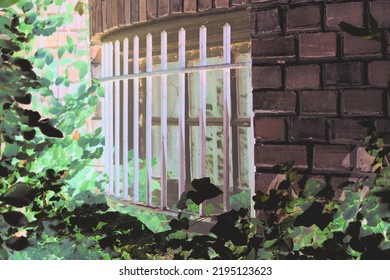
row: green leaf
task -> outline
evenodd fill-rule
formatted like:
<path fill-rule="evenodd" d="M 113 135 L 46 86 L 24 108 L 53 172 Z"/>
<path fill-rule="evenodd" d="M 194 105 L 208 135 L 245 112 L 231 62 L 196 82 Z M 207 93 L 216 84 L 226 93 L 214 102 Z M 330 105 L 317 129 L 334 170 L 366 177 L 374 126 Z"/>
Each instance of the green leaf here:
<path fill-rule="evenodd" d="M 25 13 L 31 10 L 34 6 L 32 2 L 28 2 L 24 4 L 22 8 L 23 12 Z"/>
<path fill-rule="evenodd" d="M 356 36 L 362 37 L 371 35 L 371 33 L 368 29 L 364 28 L 357 27 L 348 23 L 344 22 L 341 22 L 339 25 L 340 28 L 345 32 L 351 35 Z"/>
<path fill-rule="evenodd" d="M 86 62 L 78 60 L 72 65 L 79 70 L 79 78 L 82 79 L 87 75 L 89 70 L 89 66 Z"/>
<path fill-rule="evenodd" d="M 8 157 L 12 157 L 17 155 L 20 149 L 19 145 L 15 143 L 13 144 L 7 144 L 3 152 L 3 156 Z"/>
<path fill-rule="evenodd" d="M 74 44 L 73 40 L 71 36 L 67 35 L 66 40 L 66 41 L 69 46 L 74 45 Z"/>
<path fill-rule="evenodd" d="M 317 179 L 309 178 L 305 184 L 303 194 L 307 197 L 313 197 L 321 191 L 325 186 L 321 181 Z"/>
<path fill-rule="evenodd" d="M 62 84 L 65 78 L 60 76 L 58 77 L 57 78 L 55 82 L 56 87 L 57 86 L 61 84 L 61 82 Z"/>
<path fill-rule="evenodd" d="M 25 226 L 28 222 L 28 220 L 26 216 L 22 213 L 17 211 L 10 211 L 3 214 L 3 216 L 5 221 L 12 226 L 17 227 L 21 227 Z"/>
<path fill-rule="evenodd" d="M 19 45 L 15 43 L 10 40 L 4 39 L 0 39 L 0 48 L 3 48 L 15 51 L 19 51 L 20 49 Z"/>
<path fill-rule="evenodd" d="M 10 187 L 0 199 L 2 201 L 3 201 L 8 204 L 15 207 L 22 207 L 27 206 L 33 201 L 35 197 L 34 190 L 27 185 L 27 184 L 22 183 L 18 183 L 11 187 Z"/>
<path fill-rule="evenodd" d="M 64 47 L 59 47 L 57 53 L 58 51 L 58 57 L 61 59 L 64 54 L 66 50 L 66 48 Z"/>
<path fill-rule="evenodd" d="M 7 8 L 17 3 L 19 1 L 17 0 L 1 0 L 0 3 L 0 8 Z"/>
<path fill-rule="evenodd" d="M 85 5 L 82 1 L 78 1 L 75 6 L 74 8 L 74 12 L 75 10 L 81 17 L 84 13 L 85 9 Z"/>
<path fill-rule="evenodd" d="M 356 203 L 354 205 L 347 207 L 347 208 L 343 214 L 343 216 L 344 220 L 348 220 L 352 218 L 356 217 L 357 213 L 358 213 L 359 205 L 360 204 Z"/>
<path fill-rule="evenodd" d="M 51 53 L 47 53 L 45 60 L 45 62 L 48 66 L 49 65 L 54 61 L 54 57 Z"/>

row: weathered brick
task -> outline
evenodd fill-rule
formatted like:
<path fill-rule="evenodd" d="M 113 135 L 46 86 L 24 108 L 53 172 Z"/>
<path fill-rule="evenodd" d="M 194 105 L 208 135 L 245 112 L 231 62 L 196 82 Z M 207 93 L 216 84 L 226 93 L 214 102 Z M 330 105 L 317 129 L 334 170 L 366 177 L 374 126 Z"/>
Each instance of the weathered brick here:
<path fill-rule="evenodd" d="M 207 10 L 212 8 L 212 0 L 199 0 L 198 5 L 198 10 L 201 11 Z"/>
<path fill-rule="evenodd" d="M 345 56 L 356 55 L 380 55 L 381 53 L 381 43 L 377 41 L 373 40 L 367 40 L 367 39 L 355 36 L 345 33 L 344 36 L 344 54 Z"/>
<path fill-rule="evenodd" d="M 184 0 L 184 12 L 187 13 L 196 13 L 197 9 L 197 5 L 196 0 Z"/>
<path fill-rule="evenodd" d="M 326 25 L 329 27 L 338 27 L 339 23 L 342 21 L 349 23 L 356 26 L 363 26 L 363 16 L 364 10 L 362 1 L 359 2 L 341 3 L 326 4 Z"/>
<path fill-rule="evenodd" d="M 386 0 L 387 1 L 375 1 L 371 2 L 371 12 L 373 16 L 378 22 L 379 27 L 385 28 L 389 28 L 390 26 L 390 2 Z"/>
<path fill-rule="evenodd" d="M 264 117 L 262 118 L 255 118 L 254 120 L 255 134 L 255 138 L 261 140 L 284 140 L 285 138 L 285 119 L 281 118 L 276 118 Z"/>
<path fill-rule="evenodd" d="M 233 0 L 232 3 L 233 6 L 243 5 L 248 3 L 248 0 Z"/>
<path fill-rule="evenodd" d="M 174 13 L 181 13 L 182 11 L 182 7 L 183 9 L 182 5 L 182 3 L 183 5 L 182 0 L 172 0 L 170 1 L 171 7 L 171 12 Z"/>
<path fill-rule="evenodd" d="M 298 145 L 264 145 L 260 146 L 256 146 L 255 151 L 256 165 L 261 166 L 267 167 L 271 167 L 277 165 L 281 165 L 289 161 L 294 161 L 294 166 L 302 168 L 306 168 L 307 166 L 306 150 L 306 146 Z"/>
<path fill-rule="evenodd" d="M 383 139 L 385 144 L 390 144 L 390 120 L 388 119 L 378 119 L 380 120 L 376 120 L 375 125 L 378 136 L 382 138 Z"/>
<path fill-rule="evenodd" d="M 375 158 L 369 155 L 366 151 L 364 147 L 358 147 L 357 150 L 357 157 L 356 166 L 360 171 L 365 172 L 373 172 L 373 165 Z"/>
<path fill-rule="evenodd" d="M 152 19 L 157 17 L 157 0 L 147 0 L 147 17 L 148 19 Z"/>
<path fill-rule="evenodd" d="M 333 91 L 302 91 L 301 94 L 301 110 L 303 114 L 316 114 L 337 115 L 337 92 Z"/>
<path fill-rule="evenodd" d="M 167 16 L 169 13 L 169 0 L 159 0 L 158 3 L 158 16 L 161 17 Z"/>
<path fill-rule="evenodd" d="M 315 145 L 313 152 L 314 153 L 313 160 L 313 168 L 323 171 L 346 170 L 350 170 L 352 166 L 351 163 L 351 157 L 350 150 L 348 146 L 338 145 Z"/>
<path fill-rule="evenodd" d="M 125 25 L 130 25 L 132 21 L 131 20 L 131 0 L 125 0 L 124 3 L 124 13 L 125 21 Z"/>
<path fill-rule="evenodd" d="M 132 23 L 135 23 L 140 21 L 140 0 L 133 0 L 131 2 L 131 13 Z M 146 17 L 146 0 L 141 0 L 143 2 L 142 9 L 141 9 L 143 12 L 143 17 L 147 18 Z"/>
<path fill-rule="evenodd" d="M 339 86 L 354 85 L 362 85 L 364 80 L 364 68 L 362 63 L 336 63 L 334 64 L 327 64 L 326 67 L 325 84 L 329 86 L 333 86 L 337 85 Z"/>
<path fill-rule="evenodd" d="M 383 95 L 382 91 L 374 90 L 346 90 L 343 94 L 343 98 L 344 104 L 343 113 L 348 115 L 369 116 L 378 116 L 383 115 Z"/>
<path fill-rule="evenodd" d="M 278 66 L 265 66 L 261 67 L 253 67 L 252 70 L 252 78 L 253 76 L 252 83 L 254 88 L 280 88 L 282 84 L 281 77 L 281 68 Z"/>
<path fill-rule="evenodd" d="M 278 114 L 282 113 L 286 114 L 287 113 L 295 113 L 296 103 L 296 94 L 291 91 L 286 92 L 274 91 L 267 91 L 265 92 L 255 92 L 254 95 L 254 103 L 253 101 L 254 110 L 258 110 L 261 113 L 274 113 Z"/>
<path fill-rule="evenodd" d="M 369 64 L 369 78 L 370 84 L 380 86 L 386 86 L 388 82 L 390 79 L 390 61 L 374 61 Z"/>
<path fill-rule="evenodd" d="M 287 28 L 288 30 L 301 29 L 309 29 L 316 28 L 314 29 L 320 28 L 321 20 L 320 10 L 320 6 L 316 5 L 309 5 L 311 6 L 295 7 L 297 8 L 288 9 L 286 14 Z"/>
<path fill-rule="evenodd" d="M 332 124 L 331 135 L 332 140 L 341 141 L 348 141 L 355 140 L 359 141 L 363 139 L 367 136 L 368 131 L 367 127 L 366 127 L 359 122 L 360 121 L 349 119 L 334 119 L 336 120 L 332 120 Z"/>
<path fill-rule="evenodd" d="M 215 0 L 215 7 L 218 8 L 224 8 L 229 7 L 229 0 Z"/>
<path fill-rule="evenodd" d="M 144 22 L 146 21 L 148 17 L 147 12 L 148 14 L 147 8 L 147 4 L 146 0 L 139 0 L 139 20 L 140 22 Z"/>
<path fill-rule="evenodd" d="M 336 33 L 329 32 L 327 33 L 303 34 L 299 35 L 299 42 L 300 56 L 304 58 L 317 57 L 336 57 Z"/>
<path fill-rule="evenodd" d="M 274 189 L 282 182 L 286 179 L 286 175 L 282 174 L 276 174 L 260 173 L 256 173 L 255 178 L 255 189 L 260 191 L 266 194 L 269 190 Z"/>
<path fill-rule="evenodd" d="M 279 12 L 277 8 L 273 9 L 260 11 L 257 14 L 257 24 L 258 32 L 261 33 L 266 33 L 277 32 L 281 30 L 280 26 L 279 17 Z"/>
<path fill-rule="evenodd" d="M 288 36 L 284 37 L 280 37 L 263 39 L 253 39 L 252 44 L 252 50 L 253 56 L 266 57 L 294 57 L 295 55 L 294 39 L 293 36 Z"/>
<path fill-rule="evenodd" d="M 326 129 L 325 131 L 326 124 L 324 118 L 309 118 L 297 117 L 293 117 L 291 121 L 291 136 L 292 140 L 326 140 Z"/>
<path fill-rule="evenodd" d="M 319 65 L 300 65 L 296 66 L 290 66 L 286 68 L 286 87 L 290 89 L 309 88 L 318 88 L 320 85 L 320 69 Z"/>

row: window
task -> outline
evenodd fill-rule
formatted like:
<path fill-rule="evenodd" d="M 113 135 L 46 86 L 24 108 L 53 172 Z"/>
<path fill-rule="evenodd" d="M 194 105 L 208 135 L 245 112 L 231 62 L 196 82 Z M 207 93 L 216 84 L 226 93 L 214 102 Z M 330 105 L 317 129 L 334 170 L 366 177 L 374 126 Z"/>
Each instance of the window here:
<path fill-rule="evenodd" d="M 102 80 L 106 90 L 106 95 L 102 105 L 103 119 L 103 130 L 106 137 L 106 143 L 104 159 L 105 171 L 109 177 L 107 192 L 116 197 L 154 207 L 173 210 L 181 193 L 189 188 L 193 178 L 207 177 L 224 191 L 223 197 L 212 200 L 198 210 L 201 214 L 228 211 L 231 207 L 231 196 L 242 191 L 250 192 L 250 186 L 254 186 L 252 113 L 250 69 L 250 51 L 248 27 L 242 26 L 243 19 L 240 14 L 248 16 L 246 12 L 233 13 L 227 18 L 226 14 L 214 16 L 201 17 L 187 25 L 177 30 L 177 24 L 168 25 L 162 30 L 158 25 L 152 33 L 141 30 L 129 40 L 125 35 L 118 35 L 104 38 L 102 61 L 103 76 Z"/>

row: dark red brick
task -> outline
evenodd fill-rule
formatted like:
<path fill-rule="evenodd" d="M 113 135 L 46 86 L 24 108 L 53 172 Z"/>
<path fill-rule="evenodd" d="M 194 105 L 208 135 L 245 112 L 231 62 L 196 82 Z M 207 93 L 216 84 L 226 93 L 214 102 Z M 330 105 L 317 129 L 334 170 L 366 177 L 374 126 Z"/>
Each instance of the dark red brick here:
<path fill-rule="evenodd" d="M 125 3 L 124 5 L 125 0 L 118 0 L 118 22 L 119 26 L 123 26 L 125 23 L 125 13 L 124 15 L 125 9 Z"/>
<path fill-rule="evenodd" d="M 281 77 L 281 68 L 278 66 L 265 66 L 261 67 L 253 67 L 252 70 L 252 78 L 253 76 L 252 83 L 254 88 L 280 88 L 282 84 Z"/>
<path fill-rule="evenodd" d="M 247 4 L 248 2 L 248 0 L 233 0 L 232 3 L 233 6 L 237 6 Z"/>
<path fill-rule="evenodd" d="M 140 9 L 140 5 L 139 0 L 132 0 L 131 3 L 131 11 L 132 23 L 135 23 L 140 21 L 140 14 L 139 16 Z M 146 5 L 146 1 L 144 0 L 143 0 L 143 4 Z M 145 10 L 144 15 L 145 18 L 146 16 L 146 9 L 143 10 Z"/>
<path fill-rule="evenodd" d="M 291 121 L 291 138 L 294 140 L 326 140 L 326 129 L 325 131 L 326 125 L 324 118 L 311 118 L 293 117 Z"/>
<path fill-rule="evenodd" d="M 224 8 L 229 7 L 229 0 L 215 0 L 215 7 L 218 8 Z"/>
<path fill-rule="evenodd" d="M 316 29 L 320 28 L 321 20 L 320 10 L 320 6 L 316 5 L 309 5 L 311 6 L 295 7 L 297 8 L 288 9 L 286 14 L 287 28 L 288 30 L 301 29 Z"/>
<path fill-rule="evenodd" d="M 303 114 L 316 114 L 337 115 L 337 92 L 333 91 L 302 91 L 301 94 L 301 110 Z"/>
<path fill-rule="evenodd" d="M 365 172 L 374 172 L 374 162 L 375 158 L 369 155 L 365 149 L 364 147 L 361 147 L 357 148 L 357 155 L 356 166 L 360 171 Z"/>
<path fill-rule="evenodd" d="M 349 119 L 337 119 L 332 121 L 331 136 L 332 140 L 340 141 L 363 140 L 367 135 L 368 131 L 367 127 L 366 127 L 359 122 L 360 121 Z"/>
<path fill-rule="evenodd" d="M 267 193 L 269 190 L 274 189 L 283 181 L 285 180 L 286 176 L 287 175 L 281 174 L 276 174 L 260 173 L 256 173 L 255 178 L 255 189 L 258 190 L 262 191 L 263 193 Z"/>
<path fill-rule="evenodd" d="M 318 57 L 336 57 L 336 33 L 330 33 L 301 34 L 299 37 L 300 56 L 303 58 Z"/>
<path fill-rule="evenodd" d="M 159 0 L 158 5 L 158 16 L 161 17 L 167 16 L 169 13 L 169 0 Z"/>
<path fill-rule="evenodd" d="M 381 53 L 381 43 L 377 41 L 373 40 L 368 40 L 364 38 L 359 37 L 350 35 L 346 33 L 344 35 L 344 54 L 345 56 L 356 55 L 380 55 Z"/>
<path fill-rule="evenodd" d="M 351 156 L 350 151 L 348 146 L 338 145 L 315 145 L 313 152 L 314 153 L 313 160 L 313 168 L 318 169 L 325 172 L 327 171 L 344 170 L 350 170 L 352 166 L 351 161 Z"/>
<path fill-rule="evenodd" d="M 296 167 L 305 168 L 307 167 L 307 160 L 306 156 L 307 152 L 306 150 L 306 146 L 298 145 L 262 145 L 260 146 L 256 146 L 255 151 L 256 165 L 258 166 L 271 167 L 277 165 L 281 165 L 289 161 L 294 161 Z"/>
<path fill-rule="evenodd" d="M 125 0 L 124 3 L 124 13 L 125 21 L 125 25 L 130 25 L 132 21 L 131 20 L 131 0 Z"/>
<path fill-rule="evenodd" d="M 296 101 L 296 94 L 293 92 L 265 91 L 267 92 L 255 92 L 254 95 L 254 103 L 253 101 L 254 110 L 258 111 L 261 113 L 274 113 L 278 114 L 282 113 L 286 114 L 287 113 L 295 113 Z"/>
<path fill-rule="evenodd" d="M 374 61 L 369 64 L 369 80 L 372 85 L 382 86 L 386 86 L 386 85 L 390 79 L 390 61 Z"/>
<path fill-rule="evenodd" d="M 371 4 L 371 12 L 374 18 L 378 21 L 379 27 L 384 28 L 389 28 L 390 26 L 390 2 L 387 0 L 385 1 L 372 1 Z"/>
<path fill-rule="evenodd" d="M 207 10 L 212 8 L 212 0 L 199 0 L 198 5 L 198 10 L 201 11 Z"/>
<path fill-rule="evenodd" d="M 252 50 L 253 56 L 264 57 L 294 57 L 295 55 L 294 39 L 293 36 L 288 36 L 284 37 L 280 37 L 263 39 L 253 39 L 252 44 Z"/>
<path fill-rule="evenodd" d="M 157 0 L 147 0 L 147 9 L 148 19 L 152 19 L 157 17 Z"/>
<path fill-rule="evenodd" d="M 348 115 L 359 116 L 378 116 L 383 115 L 383 95 L 382 91 L 374 90 L 346 90 L 343 94 L 343 98 L 344 104 L 343 113 Z"/>
<path fill-rule="evenodd" d="M 262 118 L 255 118 L 254 120 L 255 132 L 255 138 L 261 140 L 284 140 L 285 138 L 285 119 L 281 118 L 276 118 L 264 117 Z"/>
<path fill-rule="evenodd" d="M 338 63 L 336 64 L 326 64 L 326 70 L 325 81 L 326 85 L 331 86 L 361 85 L 363 84 L 364 78 L 364 69 L 362 63 Z"/>
<path fill-rule="evenodd" d="M 349 23 L 356 26 L 363 26 L 363 16 L 364 10 L 362 1 L 358 2 L 342 3 L 326 4 L 326 25 L 329 27 L 338 27 L 339 23 L 342 21 Z"/>
<path fill-rule="evenodd" d="M 286 87 L 290 89 L 311 88 L 318 88 L 320 85 L 320 69 L 319 65 L 301 65 L 297 66 L 290 66 L 286 68 Z"/>
<path fill-rule="evenodd" d="M 144 22 L 146 21 L 148 17 L 147 4 L 147 0 L 139 0 L 139 20 L 140 22 Z"/>
<path fill-rule="evenodd" d="M 261 33 L 266 33 L 277 32 L 281 30 L 280 26 L 279 17 L 279 13 L 277 8 L 274 9 L 261 11 L 260 10 L 257 14 L 257 24 L 258 32 Z"/>
<path fill-rule="evenodd" d="M 389 145 L 390 143 L 390 120 L 388 119 L 378 119 L 380 120 L 376 120 L 376 125 L 375 125 L 378 136 L 382 138 L 383 139 L 385 144 Z"/>
<path fill-rule="evenodd" d="M 182 11 L 183 6 L 182 5 L 182 0 L 170 0 L 171 8 L 171 13 L 181 13 Z"/>
<path fill-rule="evenodd" d="M 197 0 L 184 0 L 184 12 L 187 13 L 196 13 L 197 9 Z"/>

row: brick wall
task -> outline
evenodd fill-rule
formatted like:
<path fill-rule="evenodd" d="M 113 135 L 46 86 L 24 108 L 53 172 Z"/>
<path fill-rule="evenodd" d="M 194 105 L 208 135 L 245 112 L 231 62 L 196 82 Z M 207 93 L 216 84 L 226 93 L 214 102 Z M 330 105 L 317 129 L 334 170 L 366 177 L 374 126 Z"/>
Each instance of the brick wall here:
<path fill-rule="evenodd" d="M 252 0 L 251 8 L 253 76 L 255 124 L 255 163 L 257 168 L 256 187 L 263 190 L 268 189 L 277 178 L 272 167 L 290 160 L 294 160 L 302 178 L 314 176 L 335 185 L 347 178 L 353 179 L 367 174 L 371 169 L 372 160 L 361 147 L 363 138 L 374 131 L 385 136 L 390 130 L 387 81 L 390 75 L 389 45 L 390 17 L 390 1 L 379 0 L 373 1 L 316 1 L 302 0 L 280 1 Z M 369 11 L 377 19 L 381 28 L 385 28 L 381 35 L 380 42 L 366 40 L 349 35 L 341 31 L 338 25 L 342 20 L 361 27 L 367 26 Z"/>

